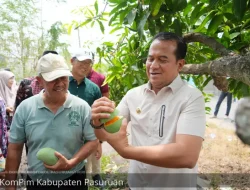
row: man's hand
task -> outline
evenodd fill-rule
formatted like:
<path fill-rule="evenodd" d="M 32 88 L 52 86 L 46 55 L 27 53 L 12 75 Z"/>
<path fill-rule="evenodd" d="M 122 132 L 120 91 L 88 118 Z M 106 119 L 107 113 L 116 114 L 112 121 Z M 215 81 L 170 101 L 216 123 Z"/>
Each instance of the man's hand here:
<path fill-rule="evenodd" d="M 48 169 L 49 169 L 53 171 L 67 171 L 71 169 L 72 168 L 70 160 L 69 160 L 61 154 L 59 152 L 55 152 L 55 156 L 59 159 L 55 165 L 51 166 L 44 163 L 44 166 Z"/>
<path fill-rule="evenodd" d="M 123 119 L 122 125 L 120 129 L 117 133 L 113 133 L 113 134 L 106 132 L 105 129 L 95 129 L 95 134 L 97 138 L 103 141 L 107 141 L 122 157 L 126 157 L 127 149 L 131 146 L 128 144 L 127 131 L 127 123 L 126 119 Z"/>
<path fill-rule="evenodd" d="M 96 151 L 95 154 L 96 159 L 99 160 L 101 158 L 102 154 L 102 144 L 100 143 L 98 143 L 98 146 Z"/>
<path fill-rule="evenodd" d="M 91 115 L 92 115 L 91 119 L 93 120 L 93 124 L 96 126 L 100 126 L 102 123 L 101 124 L 100 119 L 109 118 L 110 114 L 107 114 L 113 112 L 115 108 L 115 106 L 114 102 L 110 100 L 106 97 L 102 97 L 94 102 L 92 106 L 92 111 Z"/>

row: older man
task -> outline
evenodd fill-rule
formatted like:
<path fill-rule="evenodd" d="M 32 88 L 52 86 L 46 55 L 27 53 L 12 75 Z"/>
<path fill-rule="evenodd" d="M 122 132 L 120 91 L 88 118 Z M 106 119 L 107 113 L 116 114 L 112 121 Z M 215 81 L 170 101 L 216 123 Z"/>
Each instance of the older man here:
<path fill-rule="evenodd" d="M 181 79 L 179 72 L 182 68 L 185 62 L 185 57 L 187 49 L 187 45 L 182 38 L 173 33 L 162 32 L 155 36 L 150 47 L 146 64 L 146 72 L 149 79 L 148 83 L 133 89 L 128 92 L 117 107 L 121 115 L 131 122 L 132 145 L 129 145 L 126 133 L 126 123 L 124 120 L 120 131 L 115 134 L 110 134 L 102 129 L 96 129 L 95 133 L 100 140 L 107 140 L 121 156 L 131 160 L 129 171 L 129 185 L 131 189 L 138 187 L 142 189 L 147 188 L 157 189 L 160 188 L 172 188 L 174 189 L 179 187 L 196 189 L 196 184 L 197 162 L 201 148 L 202 143 L 205 130 L 205 108 L 204 99 L 201 92 L 197 89 L 189 85 Z M 115 109 L 113 102 L 106 98 L 102 97 L 93 104 L 92 109 L 92 126 L 95 128 L 102 128 L 103 126 L 99 119 L 110 117 L 104 112 L 111 112 Z"/>
<path fill-rule="evenodd" d="M 25 100 L 19 105 L 16 111 L 10 132 L 6 169 L 7 175 L 5 180 L 16 180 L 16 176 L 13 172 L 17 172 L 20 162 L 24 142 L 27 142 L 28 150 L 28 165 L 27 190 L 44 188 L 57 189 L 59 185 L 61 189 L 89 189 L 85 183 L 86 174 L 84 167 L 84 161 L 96 148 L 98 142 L 89 123 L 91 111 L 90 106 L 83 100 L 70 94 L 68 90 L 69 81 L 68 77 L 72 75 L 63 57 L 58 55 L 49 53 L 41 57 L 38 63 L 38 75 L 37 80 L 41 83 L 44 88 L 40 93 Z M 36 155 L 39 150 L 46 147 L 52 148 L 58 151 L 54 154 L 58 159 L 57 163 L 52 166 L 47 165 L 41 161 L 37 159 Z M 12 182 L 8 189 L 16 189 Z M 85 139 L 89 142 L 84 144 Z"/>
<path fill-rule="evenodd" d="M 80 51 L 73 55 L 71 60 L 72 68 L 72 77 L 70 77 L 69 89 L 70 93 L 71 93 L 88 102 L 89 105 L 92 106 L 93 102 L 98 99 L 102 96 L 101 92 L 102 88 L 96 85 L 102 85 L 104 78 L 96 73 L 92 73 L 91 78 L 92 79 L 88 79 L 87 76 L 92 68 L 93 60 L 93 56 L 91 52 L 86 50 L 80 49 Z M 87 162 L 86 168 L 87 174 L 92 174 L 92 177 L 95 182 L 94 185 L 100 189 L 103 189 L 104 187 L 100 173 L 101 168 L 100 167 L 100 158 L 102 154 L 102 146 L 100 142 L 98 146 L 95 152 L 94 152 L 88 157 Z M 103 88 L 103 89 L 107 96 L 108 91 L 108 87 Z"/>

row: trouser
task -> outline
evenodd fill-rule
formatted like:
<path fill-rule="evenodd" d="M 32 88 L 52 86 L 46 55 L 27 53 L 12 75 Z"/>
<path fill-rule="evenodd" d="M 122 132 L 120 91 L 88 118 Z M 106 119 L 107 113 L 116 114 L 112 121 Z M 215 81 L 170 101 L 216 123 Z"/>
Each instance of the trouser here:
<path fill-rule="evenodd" d="M 92 173 L 92 177 L 93 176 L 97 174 L 100 174 L 100 158 L 98 161 L 95 156 L 95 152 L 91 154 L 87 159 L 86 169 L 86 173 L 88 174 Z"/>
<path fill-rule="evenodd" d="M 49 190 L 58 190 L 56 189 L 65 190 L 88 190 L 88 184 L 85 184 L 86 175 L 85 168 L 84 166 L 80 171 L 81 172 L 77 173 L 74 174 L 68 178 L 63 180 L 59 180 L 59 182 L 55 183 L 54 181 L 54 185 L 47 185 L 40 182 L 33 181 L 29 176 L 28 174 L 27 179 L 27 181 L 30 181 L 26 183 L 26 189 L 29 190 L 40 190 L 44 189 Z M 59 187 L 59 183 L 64 184 L 60 186 Z M 31 181 L 33 182 L 30 182 Z"/>
<path fill-rule="evenodd" d="M 215 111 L 214 114 L 216 117 L 219 111 L 220 106 L 222 102 L 225 98 L 226 96 L 227 98 L 227 105 L 226 114 L 224 114 L 228 116 L 230 112 L 232 101 L 232 94 L 228 92 L 221 92 L 220 96 L 216 105 Z"/>

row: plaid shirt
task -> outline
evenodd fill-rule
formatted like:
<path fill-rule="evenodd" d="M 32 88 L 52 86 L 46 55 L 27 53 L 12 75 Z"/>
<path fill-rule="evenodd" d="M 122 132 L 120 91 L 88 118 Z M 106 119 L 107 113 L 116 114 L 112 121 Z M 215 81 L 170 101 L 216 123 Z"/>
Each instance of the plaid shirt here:
<path fill-rule="evenodd" d="M 31 86 L 33 95 L 39 94 L 39 93 L 42 89 L 40 86 L 40 85 L 37 79 L 36 78 L 32 78 L 32 80 L 30 86 Z"/>

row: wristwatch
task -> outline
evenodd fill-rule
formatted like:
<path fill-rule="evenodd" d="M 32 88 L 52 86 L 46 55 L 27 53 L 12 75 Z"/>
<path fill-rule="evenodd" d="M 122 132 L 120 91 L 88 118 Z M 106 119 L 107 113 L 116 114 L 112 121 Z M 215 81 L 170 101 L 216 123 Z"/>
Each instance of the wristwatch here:
<path fill-rule="evenodd" d="M 104 128 L 104 124 L 103 122 L 100 126 L 96 126 L 93 124 L 93 120 L 90 120 L 90 125 L 95 129 L 99 129 Z"/>

